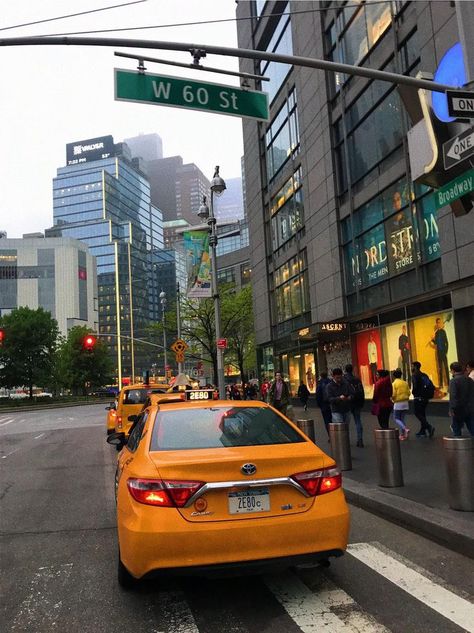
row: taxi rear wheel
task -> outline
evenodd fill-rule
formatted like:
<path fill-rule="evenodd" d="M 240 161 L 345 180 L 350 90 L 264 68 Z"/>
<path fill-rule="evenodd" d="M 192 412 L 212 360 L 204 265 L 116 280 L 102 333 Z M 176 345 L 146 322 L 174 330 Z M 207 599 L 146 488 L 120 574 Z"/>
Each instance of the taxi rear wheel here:
<path fill-rule="evenodd" d="M 118 560 L 117 579 L 120 587 L 126 590 L 131 590 L 137 587 L 138 581 L 131 575 L 123 564 L 120 558 L 120 550 L 118 553 Z"/>

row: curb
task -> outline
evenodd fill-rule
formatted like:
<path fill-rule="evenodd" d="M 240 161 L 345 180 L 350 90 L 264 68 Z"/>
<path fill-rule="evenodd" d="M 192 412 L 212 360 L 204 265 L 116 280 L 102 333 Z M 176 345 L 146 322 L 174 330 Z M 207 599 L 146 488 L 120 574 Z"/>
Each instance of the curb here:
<path fill-rule="evenodd" d="M 362 484 L 343 475 L 343 488 L 347 501 L 353 505 L 378 515 L 384 518 L 466 556 L 474 559 L 474 538 L 473 523 L 465 519 L 462 512 L 431 508 L 411 500 L 391 494 L 379 488 Z"/>

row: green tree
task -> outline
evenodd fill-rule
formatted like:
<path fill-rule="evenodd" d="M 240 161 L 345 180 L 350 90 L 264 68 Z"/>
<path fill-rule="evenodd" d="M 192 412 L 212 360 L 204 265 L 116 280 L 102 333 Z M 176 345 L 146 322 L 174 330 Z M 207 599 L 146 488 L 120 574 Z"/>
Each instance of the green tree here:
<path fill-rule="evenodd" d="M 234 364 L 238 369 L 243 383 L 247 382 L 249 369 L 256 367 L 255 336 L 251 286 L 247 285 L 236 293 L 225 293 L 222 308 L 222 318 L 229 324 L 227 336 L 228 340 L 228 345 L 226 359 L 227 364 Z"/>
<path fill-rule="evenodd" d="M 63 386 L 72 390 L 74 394 L 81 394 L 86 395 L 89 391 L 113 382 L 113 362 L 109 355 L 106 344 L 98 338 L 92 349 L 85 349 L 84 342 L 86 336 L 92 332 L 86 326 L 76 326 L 70 330 L 67 337 L 62 343 L 57 356 L 57 368 L 56 375 L 61 377 L 61 381 Z"/>
<path fill-rule="evenodd" d="M 225 353 L 226 362 L 234 365 L 239 368 L 243 381 L 246 381 L 246 370 L 255 365 L 254 325 L 253 320 L 251 288 L 247 287 L 235 293 L 235 286 L 228 284 L 219 285 L 221 315 L 221 335 L 228 339 L 228 348 Z M 191 348 L 186 353 L 187 357 L 193 357 L 211 364 L 213 368 L 213 382 L 217 385 L 217 357 L 214 303 L 213 299 L 203 299 L 195 300 L 183 299 L 181 303 L 181 335 Z M 175 328 L 176 320 L 176 314 L 171 312 L 166 315 L 167 320 L 166 325 L 168 334 Z M 162 339 L 162 326 L 160 322 L 150 328 L 160 343 Z"/>
<path fill-rule="evenodd" d="M 4 335 L 0 351 L 0 384 L 6 387 L 27 386 L 29 391 L 29 397 L 33 398 L 33 387 L 49 385 L 50 377 L 52 372 L 59 331 L 56 320 L 52 318 L 51 313 L 41 308 L 34 310 L 27 307 L 19 307 L 0 319 L 0 325 L 3 329 Z"/>

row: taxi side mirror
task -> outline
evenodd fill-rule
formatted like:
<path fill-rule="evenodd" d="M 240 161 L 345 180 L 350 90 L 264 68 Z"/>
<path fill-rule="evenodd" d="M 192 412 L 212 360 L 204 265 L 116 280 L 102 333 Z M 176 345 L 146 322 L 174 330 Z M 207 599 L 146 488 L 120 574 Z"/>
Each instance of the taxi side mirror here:
<path fill-rule="evenodd" d="M 127 438 L 124 432 L 116 432 L 112 433 L 108 436 L 107 437 L 106 441 L 110 444 L 116 446 L 118 450 L 127 444 Z"/>

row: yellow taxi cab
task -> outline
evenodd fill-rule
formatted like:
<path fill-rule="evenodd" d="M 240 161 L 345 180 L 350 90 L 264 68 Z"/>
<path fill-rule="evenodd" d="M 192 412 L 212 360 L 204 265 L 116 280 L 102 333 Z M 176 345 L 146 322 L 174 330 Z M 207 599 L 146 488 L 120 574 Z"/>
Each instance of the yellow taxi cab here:
<path fill-rule="evenodd" d="M 194 390 L 181 394 L 151 396 L 149 404 L 136 419 L 134 429 L 128 438 L 123 434 L 112 434 L 107 441 L 120 449 L 115 478 L 119 550 L 117 579 L 123 588 L 132 588 L 138 579 L 164 573 L 200 573 L 252 567 L 283 566 L 305 563 L 326 563 L 330 557 L 342 555 L 348 542 L 349 513 L 341 485 L 341 474 L 334 461 L 312 442 L 286 417 L 266 403 L 255 401 L 212 400 L 212 391 Z"/>
<path fill-rule="evenodd" d="M 107 424 L 114 419 L 114 431 L 128 434 L 133 422 L 129 417 L 140 413 L 147 398 L 152 393 L 164 393 L 168 388 L 168 384 L 164 383 L 140 383 L 138 384 L 128 385 L 122 388 L 117 399 L 117 403 L 115 409 L 115 415 L 112 414 L 110 409 L 107 418 Z"/>
<path fill-rule="evenodd" d="M 117 400 L 112 402 L 105 408 L 107 412 L 106 421 L 106 432 L 108 436 L 115 431 L 116 424 L 117 406 Z"/>

